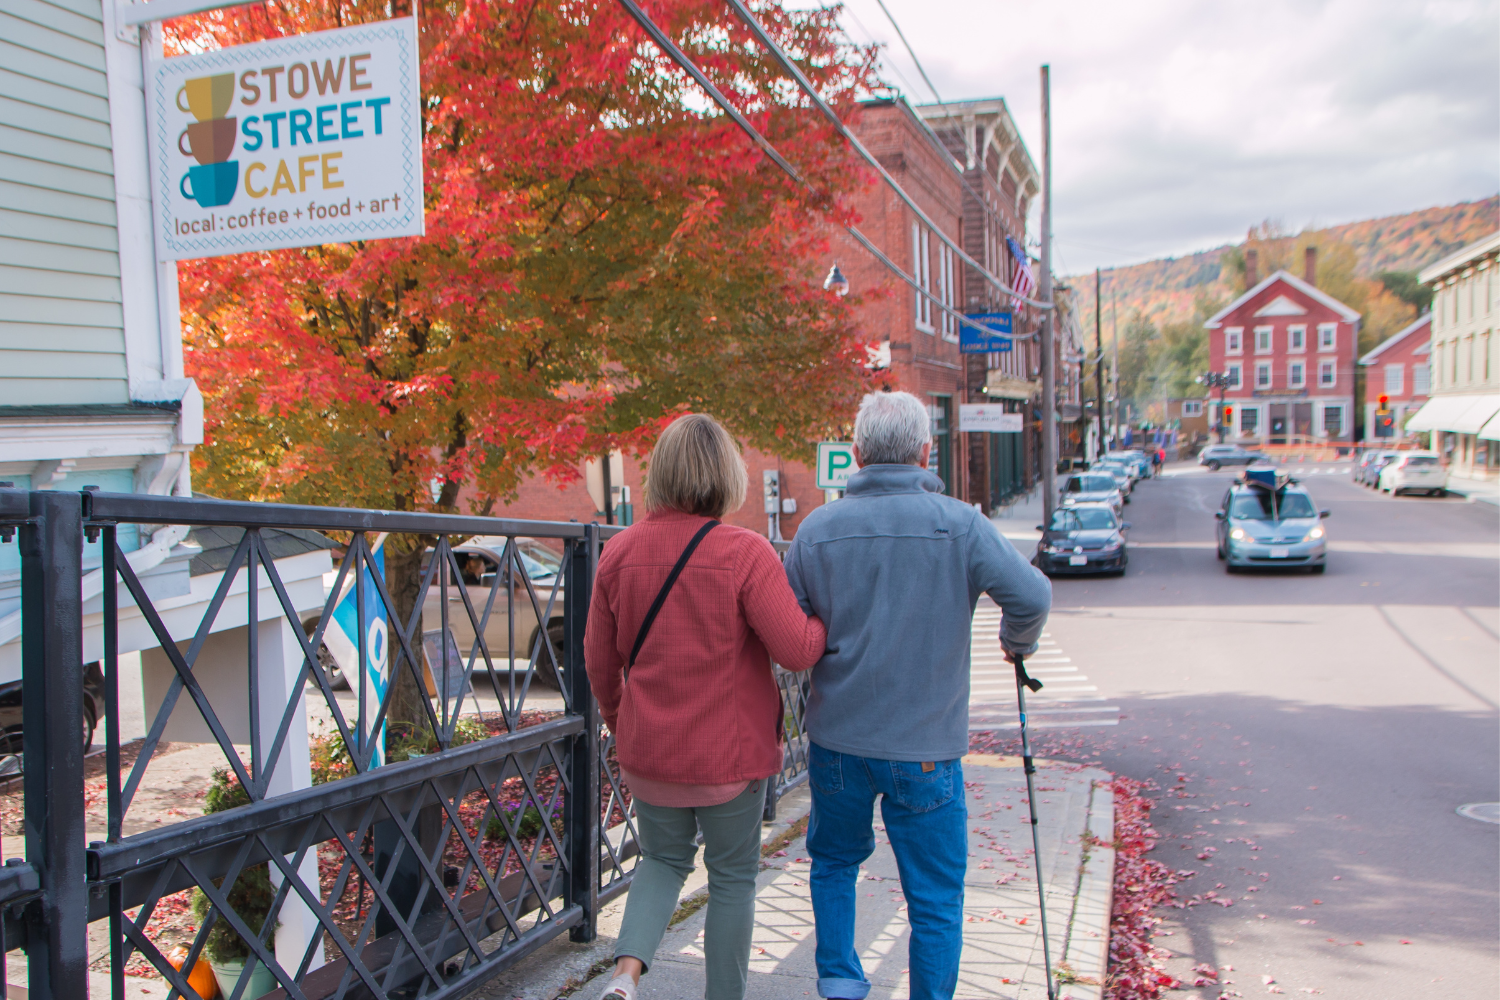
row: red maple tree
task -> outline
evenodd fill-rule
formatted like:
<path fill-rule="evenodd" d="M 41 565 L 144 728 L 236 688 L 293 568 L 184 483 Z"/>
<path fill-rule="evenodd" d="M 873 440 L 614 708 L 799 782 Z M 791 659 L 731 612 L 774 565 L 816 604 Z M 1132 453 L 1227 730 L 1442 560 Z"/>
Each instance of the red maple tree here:
<path fill-rule="evenodd" d="M 658 0 L 645 7 L 815 185 L 812 193 L 781 173 L 652 46 L 613 0 L 450 0 L 420 8 L 426 235 L 182 262 L 180 274 L 187 367 L 206 397 L 207 439 L 194 456 L 199 487 L 224 496 L 399 509 L 454 510 L 466 484 L 482 509 L 536 471 L 573 477 L 579 458 L 617 448 L 642 452 L 667 420 L 685 408 L 714 413 L 747 443 L 774 453 L 801 457 L 809 442 L 842 422 L 864 385 L 865 346 L 852 317 L 859 297 L 840 300 L 822 291 L 827 226 L 850 218 L 845 197 L 870 181 L 717 0 Z M 168 23 L 169 50 L 196 51 L 410 13 L 402 1 L 374 6 L 339 0 L 268 1 L 262 6 L 214 11 Z M 872 83 L 872 54 L 837 41 L 836 9 L 791 12 L 764 1 L 755 10 L 828 99 L 849 114 Z M 413 606 L 422 538 L 386 549 L 397 605 Z"/>

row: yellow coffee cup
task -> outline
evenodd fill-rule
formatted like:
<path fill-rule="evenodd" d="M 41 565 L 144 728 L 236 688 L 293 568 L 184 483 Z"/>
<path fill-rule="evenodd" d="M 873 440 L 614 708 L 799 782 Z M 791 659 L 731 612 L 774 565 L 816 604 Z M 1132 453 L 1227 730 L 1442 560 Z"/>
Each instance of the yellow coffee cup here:
<path fill-rule="evenodd" d="M 231 73 L 188 79 L 176 94 L 176 102 L 179 110 L 192 113 L 199 122 L 225 117 L 232 103 L 234 90 L 234 75 Z"/>

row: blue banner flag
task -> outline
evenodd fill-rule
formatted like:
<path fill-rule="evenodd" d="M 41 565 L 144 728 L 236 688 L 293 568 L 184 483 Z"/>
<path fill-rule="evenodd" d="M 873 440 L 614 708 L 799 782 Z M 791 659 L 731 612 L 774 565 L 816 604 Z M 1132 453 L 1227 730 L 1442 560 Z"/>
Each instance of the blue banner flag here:
<path fill-rule="evenodd" d="M 374 535 L 370 545 L 372 556 L 363 571 L 363 622 L 365 638 L 365 663 L 359 663 L 360 611 L 354 573 L 349 574 L 324 634 L 324 643 L 350 685 L 360 697 L 363 713 L 358 719 L 347 720 L 361 736 L 362 744 L 374 740 L 375 746 L 370 762 L 371 768 L 383 764 L 385 728 L 383 723 L 377 732 L 370 731 L 388 686 L 389 641 L 387 615 L 371 572 L 372 567 L 384 579 L 384 544 L 387 534 Z"/>

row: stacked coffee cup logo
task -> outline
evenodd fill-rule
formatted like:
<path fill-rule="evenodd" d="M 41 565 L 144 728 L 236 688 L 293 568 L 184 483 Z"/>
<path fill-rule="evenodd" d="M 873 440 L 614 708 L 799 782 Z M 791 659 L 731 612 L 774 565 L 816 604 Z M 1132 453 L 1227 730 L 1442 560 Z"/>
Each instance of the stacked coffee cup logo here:
<path fill-rule="evenodd" d="M 190 167 L 180 180 L 180 191 L 184 197 L 193 199 L 205 209 L 229 204 L 235 196 L 239 180 L 239 162 L 228 158 L 234 154 L 238 132 L 238 118 L 225 116 L 233 103 L 235 76 L 229 73 L 190 79 L 177 91 L 176 102 L 179 110 L 192 114 L 196 120 L 180 133 L 178 144 L 181 153 L 196 160 L 198 165 Z"/>

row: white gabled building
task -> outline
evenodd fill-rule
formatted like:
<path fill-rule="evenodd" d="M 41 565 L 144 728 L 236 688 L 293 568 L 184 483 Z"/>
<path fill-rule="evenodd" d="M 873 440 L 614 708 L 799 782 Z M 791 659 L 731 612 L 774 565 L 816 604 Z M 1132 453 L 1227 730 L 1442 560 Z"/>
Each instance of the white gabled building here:
<path fill-rule="evenodd" d="M 1432 374 L 1431 398 L 1407 424 L 1407 431 L 1431 432 L 1433 448 L 1443 456 L 1452 476 L 1471 479 L 1493 479 L 1500 475 L 1500 368 L 1500 344 L 1496 337 L 1497 312 L 1500 308 L 1500 231 L 1439 261 L 1420 272 L 1420 280 L 1434 289 L 1430 359 Z"/>

